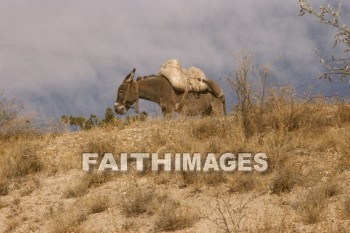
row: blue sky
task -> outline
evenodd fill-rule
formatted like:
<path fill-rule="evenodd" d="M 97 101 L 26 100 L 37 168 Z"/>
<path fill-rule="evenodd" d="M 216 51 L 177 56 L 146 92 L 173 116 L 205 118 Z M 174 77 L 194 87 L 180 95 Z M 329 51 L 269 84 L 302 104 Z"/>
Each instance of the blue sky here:
<path fill-rule="evenodd" d="M 244 47 L 255 54 L 257 64 L 269 64 L 271 68 L 271 81 L 273 85 L 294 84 L 300 93 L 309 86 L 331 95 L 350 95 L 349 83 L 331 83 L 317 79 L 323 69 L 315 53 L 318 48 L 326 57 L 333 44 L 332 30 L 319 22 L 310 15 L 299 16 L 299 0 L 271 0 L 267 1 L 249 0 L 242 1 L 236 0 L 195 0 L 189 1 L 169 0 L 135 1 L 109 0 L 94 1 L 90 0 L 1 0 L 0 5 L 0 90 L 4 90 L 5 96 L 17 98 L 44 118 L 65 115 L 87 115 L 94 113 L 103 116 L 105 107 L 113 105 L 117 87 L 129 71 L 135 67 L 139 76 L 157 73 L 161 64 L 171 58 L 178 58 L 185 67 L 196 66 L 202 69 L 209 78 L 217 80 L 224 87 L 229 110 L 234 101 L 233 95 L 223 78 L 231 76 L 238 67 L 235 57 Z M 141 102 L 141 110 L 160 112 L 155 105 Z M 315 6 L 324 1 L 318 0 L 313 2 Z"/>

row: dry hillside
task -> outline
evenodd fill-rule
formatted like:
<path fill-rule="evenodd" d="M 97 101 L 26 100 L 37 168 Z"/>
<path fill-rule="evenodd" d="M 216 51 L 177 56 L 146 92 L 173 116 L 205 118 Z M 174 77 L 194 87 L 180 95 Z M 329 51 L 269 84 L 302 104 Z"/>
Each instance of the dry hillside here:
<path fill-rule="evenodd" d="M 88 131 L 70 132 L 37 132 L 28 130 L 11 134 L 5 132 L 0 138 L 0 232 L 50 232 L 54 233 L 75 232 L 262 232 L 350 232 L 350 104 L 329 102 L 323 99 L 310 102 L 291 102 L 277 98 L 266 103 L 264 114 L 248 115 L 249 121 L 242 119 L 242 114 L 232 114 L 225 117 L 212 117 L 170 120 L 160 119 L 149 119 L 145 121 L 97 128 Z M 137 172 L 133 169 L 125 173 L 86 173 L 81 170 L 81 152 L 110 152 L 116 155 L 122 152 L 199 152 L 203 154 L 210 152 L 221 153 L 229 151 L 235 153 L 241 152 L 266 153 L 269 159 L 269 170 L 263 173 L 223 172 L 197 173 L 193 172 Z"/>

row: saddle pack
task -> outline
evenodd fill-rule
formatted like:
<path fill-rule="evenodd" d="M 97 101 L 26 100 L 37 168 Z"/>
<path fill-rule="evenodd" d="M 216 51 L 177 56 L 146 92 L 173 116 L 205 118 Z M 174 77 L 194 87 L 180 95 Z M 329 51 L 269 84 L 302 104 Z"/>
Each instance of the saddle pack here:
<path fill-rule="evenodd" d="M 187 70 L 182 67 L 180 63 L 177 59 L 172 59 L 167 61 L 162 65 L 160 69 L 159 76 L 162 76 L 168 79 L 168 80 L 175 89 L 182 91 L 186 91 L 199 92 L 208 90 L 208 86 L 206 81 L 208 80 L 206 76 L 203 71 L 196 67 L 192 67 Z"/>

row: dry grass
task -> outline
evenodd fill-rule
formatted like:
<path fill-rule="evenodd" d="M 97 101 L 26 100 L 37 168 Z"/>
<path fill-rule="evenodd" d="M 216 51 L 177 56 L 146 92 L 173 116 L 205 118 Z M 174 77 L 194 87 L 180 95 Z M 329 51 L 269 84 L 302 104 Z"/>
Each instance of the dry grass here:
<path fill-rule="evenodd" d="M 89 213 L 92 214 L 96 213 L 100 213 L 104 211 L 108 208 L 109 204 L 109 200 L 108 196 L 100 195 L 95 195 L 91 197 L 90 197 L 85 200 L 85 205 L 87 208 Z"/>
<path fill-rule="evenodd" d="M 6 202 L 0 199 L 0 210 L 3 208 L 7 207 L 8 205 Z"/>
<path fill-rule="evenodd" d="M 210 222 L 216 226 L 218 232 L 225 232 L 229 233 L 238 232 L 244 232 L 248 229 L 247 220 L 249 219 L 248 214 L 248 208 L 250 204 L 253 199 L 252 197 L 248 197 L 244 199 L 242 197 L 237 200 L 233 200 L 233 198 L 224 195 L 218 192 L 213 196 L 214 204 L 209 204 L 210 210 L 206 217 Z"/>
<path fill-rule="evenodd" d="M 240 65 L 231 78 L 226 79 L 237 97 L 238 103 L 234 109 L 245 136 L 250 137 L 254 135 L 262 136 L 271 130 L 276 131 L 289 131 L 313 129 L 318 129 L 326 127 L 335 127 L 350 122 L 350 107 L 348 99 L 333 97 L 326 97 L 322 95 L 311 96 L 308 90 L 303 96 L 299 95 L 293 86 L 289 85 L 278 88 L 274 87 L 269 84 L 269 66 L 264 66 L 260 67 L 254 64 L 254 55 L 244 50 L 239 56 L 237 61 Z"/>
<path fill-rule="evenodd" d="M 202 174 L 194 172 L 182 172 L 181 175 L 182 181 L 186 186 L 188 185 L 199 184 L 203 184 L 204 182 L 204 176 Z"/>
<path fill-rule="evenodd" d="M 190 209 L 183 206 L 178 202 L 171 199 L 166 199 L 162 204 L 158 212 L 156 219 L 154 223 L 154 229 L 156 232 L 161 231 L 174 231 L 190 227 L 197 221 L 199 220 L 199 216 L 195 212 L 193 209 Z"/>
<path fill-rule="evenodd" d="M 228 232 L 242 232 L 247 218 L 247 211 L 250 207 L 247 196 L 239 203 L 236 198 L 241 195 L 255 195 L 262 186 L 264 195 L 269 195 L 268 189 L 281 196 L 272 195 L 268 197 L 273 200 L 280 198 L 289 203 L 289 198 L 299 192 L 304 193 L 306 184 L 315 186 L 320 177 L 334 176 L 306 194 L 297 205 L 295 220 L 307 224 L 323 222 L 327 201 L 333 201 L 340 206 L 345 220 L 350 218 L 350 199 L 346 197 L 343 202 L 338 201 L 345 190 L 341 190 L 339 185 L 342 181 L 336 182 L 338 176 L 350 168 L 349 144 L 350 134 L 350 103 L 330 99 L 322 96 L 302 98 L 290 86 L 277 89 L 272 88 L 267 91 L 262 105 L 253 101 L 244 114 L 239 109 L 228 116 L 220 118 L 182 119 L 177 121 L 155 120 L 136 122 L 121 129 L 106 128 L 94 129 L 89 132 L 78 132 L 67 135 L 58 135 L 43 141 L 40 134 L 21 134 L 16 131 L 0 139 L 0 186 L 1 206 L 17 206 L 18 210 L 11 209 L 16 215 L 20 215 L 20 208 L 26 200 L 31 200 L 40 190 L 34 181 L 26 183 L 16 181 L 33 177 L 46 180 L 45 174 L 57 165 L 53 155 L 63 152 L 62 158 L 72 165 L 68 168 L 80 169 L 79 158 L 81 152 L 97 152 L 100 156 L 107 151 L 117 155 L 121 148 L 127 152 L 135 152 L 140 149 L 146 152 L 184 152 L 215 153 L 232 152 L 236 154 L 240 152 L 265 152 L 269 158 L 269 171 L 263 174 L 236 174 L 212 172 L 208 173 L 186 172 L 166 174 L 162 171 L 155 175 L 149 172 L 128 174 L 136 180 L 148 180 L 156 176 L 157 190 L 168 188 L 189 202 L 213 190 L 228 188 L 227 199 L 208 199 L 211 203 L 216 200 L 210 219 L 218 228 Z M 124 217 L 124 230 L 136 230 L 134 224 L 140 222 L 140 227 L 150 216 L 154 220 L 154 231 L 172 231 L 191 227 L 200 217 L 190 208 L 185 208 L 183 204 L 157 195 L 154 187 L 147 187 L 133 183 L 121 194 L 119 207 Z M 79 204 L 53 211 L 47 230 L 54 233 L 81 231 L 81 226 L 89 214 L 99 213 L 110 214 L 107 208 L 112 196 L 94 195 L 101 189 L 94 189 L 115 178 L 111 173 L 99 173 L 94 171 L 77 177 L 69 177 L 73 180 L 63 191 L 63 198 L 76 198 Z M 263 221 L 261 227 L 255 228 L 256 232 L 293 232 L 287 223 L 281 219 L 280 223 Z M 66 170 L 57 169 L 58 177 L 65 175 Z M 13 202 L 7 200 L 11 195 L 20 196 Z M 62 199 L 66 205 L 75 201 Z M 121 191 L 126 187 L 121 185 Z M 15 201 L 22 202 L 16 205 Z M 248 117 L 248 121 L 243 118 Z"/>
<path fill-rule="evenodd" d="M 342 209 L 343 215 L 345 219 L 350 219 L 350 197 L 348 194 L 343 201 L 342 204 Z"/>
<path fill-rule="evenodd" d="M 7 180 L 6 182 L 6 180 L 2 178 L 0 181 L 0 196 L 3 196 L 8 195 L 9 191 L 9 185 Z"/>
<path fill-rule="evenodd" d="M 291 222 L 287 215 L 277 216 L 270 211 L 266 210 L 264 215 L 262 219 L 258 218 L 256 226 L 248 230 L 249 233 L 292 233 L 296 232 L 296 228 Z"/>
<path fill-rule="evenodd" d="M 0 159 L 0 177 L 7 178 L 11 178 L 22 177 L 34 173 L 41 171 L 43 169 L 43 165 L 38 154 L 37 153 L 41 145 L 35 141 L 25 140 L 19 140 L 12 143 L 12 150 L 4 154 Z"/>
<path fill-rule="evenodd" d="M 90 134 L 92 135 L 88 140 L 86 144 L 82 147 L 83 152 L 91 152 L 98 153 L 100 157 L 101 158 L 104 154 L 105 153 L 110 153 L 115 154 L 117 145 L 115 141 L 113 139 L 109 138 L 102 137 L 102 138 L 97 134 Z"/>
<path fill-rule="evenodd" d="M 229 129 L 225 123 L 224 125 L 224 122 L 212 117 L 208 117 L 198 121 L 198 123 L 193 125 L 190 129 L 190 131 L 193 137 L 200 140 L 218 137 L 218 138 L 222 138 L 226 137 L 229 133 Z"/>
<path fill-rule="evenodd" d="M 137 225 L 137 222 L 136 224 L 135 219 L 131 218 L 127 218 L 122 224 L 122 230 L 125 232 L 131 232 L 135 231 L 136 233 L 136 229 L 135 229 Z"/>
<path fill-rule="evenodd" d="M 110 180 L 112 176 L 111 174 L 105 172 L 101 172 L 93 171 L 94 172 L 87 173 L 80 179 L 79 179 L 73 183 L 68 185 L 64 191 L 63 193 L 63 197 L 68 198 L 74 198 L 82 196 L 86 194 L 90 188 L 96 187 Z"/>
<path fill-rule="evenodd" d="M 20 221 L 16 218 L 12 218 L 10 219 L 6 219 L 5 221 L 6 225 L 6 229 L 4 233 L 7 233 L 14 232 L 17 226 L 19 225 Z"/>
<path fill-rule="evenodd" d="M 38 179 L 32 179 L 30 180 L 24 184 L 25 185 L 21 188 L 20 193 L 20 194 L 23 198 L 23 196 L 27 196 L 29 195 L 35 190 L 40 187 L 41 183 L 40 185 L 40 180 Z"/>
<path fill-rule="evenodd" d="M 199 173 L 197 172 L 182 172 L 180 173 L 181 181 L 184 185 L 188 186 L 189 185 L 206 185 L 212 187 L 217 187 L 224 183 L 226 183 L 228 178 L 226 173 L 219 171 L 210 171 L 208 172 Z"/>
<path fill-rule="evenodd" d="M 278 169 L 275 174 L 274 179 L 273 177 L 270 189 L 271 188 L 272 193 L 276 193 L 277 194 L 281 193 L 290 192 L 298 182 L 298 174 L 296 170 L 294 170 L 290 167 L 286 167 L 283 169 Z"/>
<path fill-rule="evenodd" d="M 327 180 L 328 181 L 323 182 L 319 188 L 320 192 L 324 194 L 325 198 L 329 198 L 338 195 L 340 193 L 341 189 L 337 182 L 337 180 L 333 177 Z"/>
<path fill-rule="evenodd" d="M 85 195 L 88 191 L 88 183 L 83 181 L 78 181 L 78 182 L 71 184 L 69 184 L 66 188 L 63 193 L 63 197 L 66 198 L 74 198 L 79 197 Z"/>
<path fill-rule="evenodd" d="M 98 186 L 111 180 L 114 176 L 114 174 L 113 173 L 103 172 L 94 171 L 86 173 L 82 179 L 85 183 L 86 182 L 88 188 L 94 187 L 98 187 Z"/>
<path fill-rule="evenodd" d="M 53 215 L 49 222 L 48 229 L 49 233 L 60 233 L 73 232 L 77 232 L 81 231 L 79 227 L 80 227 L 81 223 L 85 221 L 87 217 L 87 212 L 81 209 L 75 207 L 71 207 L 71 208 L 64 210 L 59 210 L 55 213 L 53 213 Z"/>
<path fill-rule="evenodd" d="M 153 214 L 154 212 L 155 207 L 153 202 L 156 198 L 155 191 L 153 188 L 143 188 L 139 186 L 135 183 L 132 183 L 127 189 L 124 193 L 122 199 L 121 197 L 120 205 L 122 212 L 128 217 L 136 216 L 142 214 L 146 213 Z"/>
<path fill-rule="evenodd" d="M 16 98 L 10 99 L 5 98 L 3 93 L 4 92 L 0 91 L 0 140 L 6 140 L 22 138 L 33 138 L 41 135 L 43 132 L 34 122 L 37 116 L 37 114 L 33 112 L 24 111 L 25 107 L 22 103 L 19 102 Z"/>
<path fill-rule="evenodd" d="M 80 198 L 75 201 L 70 205 L 66 206 L 61 202 L 55 207 L 51 206 L 49 213 L 51 217 L 48 224 L 48 231 L 52 233 L 80 232 L 87 232 L 83 228 L 81 224 L 86 220 L 88 215 L 91 214 L 101 213 L 107 209 L 109 205 L 109 197 L 102 195 L 90 195 L 85 197 Z"/>
<path fill-rule="evenodd" d="M 299 209 L 302 220 L 305 224 L 313 224 L 318 222 L 322 220 L 323 213 L 326 207 L 326 197 L 324 192 L 320 191 L 320 189 L 319 188 L 315 188 L 310 190 L 304 198 L 299 204 L 298 209 Z"/>
<path fill-rule="evenodd" d="M 205 183 L 210 186 L 214 186 L 214 187 L 226 182 L 227 180 L 225 173 L 221 172 L 217 172 L 212 171 L 212 172 L 205 173 L 203 178 L 204 178 Z"/>
<path fill-rule="evenodd" d="M 230 193 L 239 192 L 248 192 L 254 190 L 254 189 L 256 186 L 256 179 L 257 177 L 252 174 L 237 174 L 237 175 L 233 177 L 229 184 L 229 191 Z"/>

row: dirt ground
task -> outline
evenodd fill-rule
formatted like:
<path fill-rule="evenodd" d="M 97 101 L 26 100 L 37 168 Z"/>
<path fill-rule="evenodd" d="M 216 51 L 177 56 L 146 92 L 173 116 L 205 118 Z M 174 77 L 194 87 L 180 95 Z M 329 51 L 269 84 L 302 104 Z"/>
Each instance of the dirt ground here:
<path fill-rule="evenodd" d="M 299 130 L 281 133 L 275 132 L 266 134 L 262 137 L 253 137 L 248 140 L 242 138 L 242 130 L 236 126 L 234 117 L 226 117 L 168 121 L 155 119 L 120 127 L 99 128 L 87 131 L 55 134 L 51 133 L 35 137 L 15 139 L 1 143 L 4 167 L 10 169 L 7 174 L 16 171 L 10 178 L 1 180 L 0 213 L 0 232 L 209 232 L 350 232 L 350 125 L 330 126 L 320 130 Z M 229 151 L 233 153 L 243 152 L 266 153 L 269 159 L 269 170 L 263 173 L 225 172 L 154 172 L 150 171 L 138 172 L 133 169 L 125 173 L 116 172 L 102 173 L 94 172 L 88 173 L 81 171 L 81 157 L 83 152 L 112 153 L 116 156 L 123 152 L 191 153 L 198 152 L 204 154 L 209 151 L 220 154 Z M 19 157 L 24 154 L 24 165 L 18 160 L 7 160 L 14 157 Z"/>

